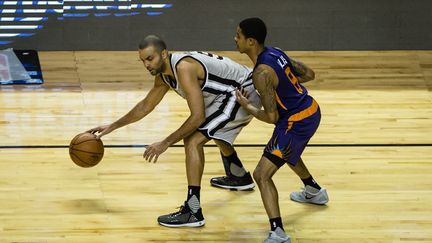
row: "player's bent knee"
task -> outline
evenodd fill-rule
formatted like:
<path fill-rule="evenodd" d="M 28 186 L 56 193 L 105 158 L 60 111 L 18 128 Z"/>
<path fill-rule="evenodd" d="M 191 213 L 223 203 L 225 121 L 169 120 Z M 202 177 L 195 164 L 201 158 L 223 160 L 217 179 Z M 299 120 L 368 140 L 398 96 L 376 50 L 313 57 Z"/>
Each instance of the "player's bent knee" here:
<path fill-rule="evenodd" d="M 257 184 L 265 183 L 267 181 L 271 179 L 271 174 L 264 170 L 262 167 L 258 166 L 257 166 L 254 171 L 253 173 L 253 177 Z"/>
<path fill-rule="evenodd" d="M 197 134 L 195 133 L 183 139 L 185 148 L 192 148 L 199 147 L 203 147 L 204 145 L 208 140 L 203 136 L 202 135 L 200 136 Z"/>
<path fill-rule="evenodd" d="M 254 170 L 253 175 L 253 177 L 256 183 L 260 184 L 262 180 L 261 173 L 260 169 L 258 167 Z"/>
<path fill-rule="evenodd" d="M 232 155 L 235 151 L 234 147 L 230 144 L 226 142 L 222 141 L 214 140 L 214 141 L 224 156 L 227 156 Z"/>

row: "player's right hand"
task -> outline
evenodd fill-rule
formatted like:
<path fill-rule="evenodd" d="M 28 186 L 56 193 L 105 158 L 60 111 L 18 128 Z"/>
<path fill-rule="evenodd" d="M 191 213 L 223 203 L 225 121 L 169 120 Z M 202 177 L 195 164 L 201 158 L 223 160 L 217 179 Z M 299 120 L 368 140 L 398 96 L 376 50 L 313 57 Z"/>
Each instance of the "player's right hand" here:
<path fill-rule="evenodd" d="M 89 133 L 95 134 L 98 139 L 107 134 L 108 134 L 114 130 L 115 130 L 111 124 L 109 125 L 104 125 L 96 127 L 92 129 L 85 131 Z M 99 134 L 96 134 L 97 133 Z"/>
<path fill-rule="evenodd" d="M 237 101 L 241 106 L 246 107 L 249 103 L 248 96 L 249 96 L 247 92 L 242 88 L 240 90 L 238 89 L 235 90 L 236 94 L 236 97 Z"/>

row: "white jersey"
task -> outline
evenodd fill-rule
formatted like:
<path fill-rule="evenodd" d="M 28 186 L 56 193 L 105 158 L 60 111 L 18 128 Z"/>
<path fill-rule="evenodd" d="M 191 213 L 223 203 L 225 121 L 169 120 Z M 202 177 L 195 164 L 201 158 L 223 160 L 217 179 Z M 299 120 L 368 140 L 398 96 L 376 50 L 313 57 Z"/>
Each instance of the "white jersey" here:
<path fill-rule="evenodd" d="M 205 104 L 207 105 L 206 99 L 213 100 L 212 96 L 216 96 L 222 93 L 231 92 L 240 87 L 240 86 L 251 85 L 252 83 L 251 77 L 252 69 L 237 63 L 226 57 L 219 56 L 204 52 L 186 52 L 182 53 L 175 53 L 171 54 L 170 59 L 172 70 L 176 79 L 171 81 L 167 76 L 163 76 L 164 81 L 181 96 L 185 98 L 184 92 L 180 84 L 176 80 L 178 80 L 176 66 L 184 58 L 189 57 L 194 59 L 201 63 L 205 72 L 205 76 L 202 88 Z M 248 81 L 248 83 L 244 82 Z"/>
<path fill-rule="evenodd" d="M 235 89 L 242 87 L 250 93 L 249 98 L 254 105 L 260 107 L 260 100 L 254 88 L 252 81 L 252 69 L 237 63 L 228 58 L 204 52 L 182 52 L 170 54 L 170 62 L 175 79 L 165 75 L 161 75 L 163 81 L 182 97 L 185 98 L 185 93 L 179 82 L 177 82 L 178 77 L 176 67 L 179 62 L 185 58 L 191 58 L 199 62 L 204 67 L 205 75 L 201 88 L 203 93 L 206 116 L 206 121 L 200 126 L 199 130 L 208 137 L 225 141 L 232 144 L 235 138 L 243 127 L 251 121 L 252 116 L 241 107 L 236 101 Z"/>

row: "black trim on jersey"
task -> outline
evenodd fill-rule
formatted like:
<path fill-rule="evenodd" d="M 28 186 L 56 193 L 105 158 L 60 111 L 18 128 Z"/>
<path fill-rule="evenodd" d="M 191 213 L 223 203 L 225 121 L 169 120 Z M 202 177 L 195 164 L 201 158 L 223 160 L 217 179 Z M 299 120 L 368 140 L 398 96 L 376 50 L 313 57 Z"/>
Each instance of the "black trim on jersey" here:
<path fill-rule="evenodd" d="M 199 63 L 200 63 L 204 70 L 204 79 L 202 85 L 201 84 L 201 89 L 205 86 L 207 79 L 207 72 L 208 74 L 206 66 L 201 61 L 194 57 L 190 55 L 185 55 L 184 57 L 180 58 L 177 62 L 175 66 L 175 70 L 177 70 L 177 66 L 180 62 L 182 60 L 185 58 L 191 58 L 195 60 Z"/>
<path fill-rule="evenodd" d="M 174 78 L 176 78 L 176 74 L 175 76 L 176 72 L 175 73 L 172 65 L 172 54 L 169 54 L 169 58 L 170 66 L 172 72 L 174 76 Z"/>
<path fill-rule="evenodd" d="M 235 81 L 236 80 L 227 79 L 214 75 L 210 73 L 208 74 L 208 79 L 214 81 L 227 85 L 229 85 L 238 88 L 240 87 L 240 84 Z"/>
<path fill-rule="evenodd" d="M 253 85 L 254 85 L 253 82 L 254 81 L 248 82 L 246 81 L 251 80 L 249 79 L 245 81 L 242 85 L 243 88 Z"/>
<path fill-rule="evenodd" d="M 170 65 L 170 69 L 172 70 L 174 77 L 169 76 L 171 75 L 166 75 L 162 73 L 159 74 L 163 82 L 171 88 L 175 90 L 177 90 L 178 84 L 178 82 L 175 77 L 175 73 L 174 73 L 171 61 L 172 54 L 169 54 L 169 56 L 170 62 L 169 60 Z"/>
<path fill-rule="evenodd" d="M 201 129 L 199 127 L 197 131 L 201 132 L 206 138 L 210 140 L 213 139 L 208 133 L 208 129 Z"/>
<path fill-rule="evenodd" d="M 168 75 L 161 74 L 161 76 L 163 80 L 167 85 L 173 89 L 177 90 L 178 84 L 177 80 Z"/>
<path fill-rule="evenodd" d="M 225 125 L 234 120 L 236 116 L 238 111 L 241 106 L 237 101 L 230 115 L 230 117 L 223 122 L 222 122 L 211 131 L 209 132 L 212 136 L 220 129 L 224 127 L 225 127 Z"/>
<path fill-rule="evenodd" d="M 205 121 L 200 127 L 203 128 L 211 121 L 223 113 L 223 111 L 229 102 L 230 98 L 230 96 L 227 96 L 222 102 L 222 103 L 214 113 L 207 117 Z"/>
<path fill-rule="evenodd" d="M 203 91 L 217 95 L 225 93 L 223 92 L 222 91 L 207 87 L 205 87 L 201 90 Z"/>
<path fill-rule="evenodd" d="M 246 80 L 245 81 L 249 80 L 253 78 L 253 72 L 250 72 Z"/>

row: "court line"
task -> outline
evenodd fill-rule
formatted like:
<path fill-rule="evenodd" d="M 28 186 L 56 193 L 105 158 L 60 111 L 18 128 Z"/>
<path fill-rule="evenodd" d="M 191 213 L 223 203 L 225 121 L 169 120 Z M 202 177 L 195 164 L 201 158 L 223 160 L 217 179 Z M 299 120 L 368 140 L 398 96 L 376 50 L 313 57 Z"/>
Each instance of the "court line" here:
<path fill-rule="evenodd" d="M 418 143 L 414 144 L 308 144 L 307 147 L 431 147 L 432 145 L 431 143 Z M 69 148 L 69 145 L 0 145 L 0 149 L 32 149 L 53 148 Z M 105 148 L 144 148 L 148 146 L 144 144 L 124 144 L 120 145 L 104 145 Z M 265 144 L 237 144 L 233 147 L 265 147 Z M 207 144 L 209 145 L 204 145 L 204 147 L 216 147 L 216 144 Z M 173 145 L 170 147 L 184 147 L 184 145 Z"/>

